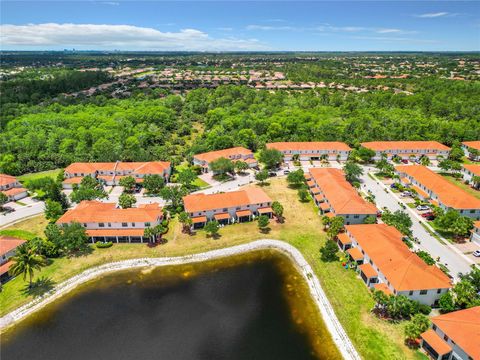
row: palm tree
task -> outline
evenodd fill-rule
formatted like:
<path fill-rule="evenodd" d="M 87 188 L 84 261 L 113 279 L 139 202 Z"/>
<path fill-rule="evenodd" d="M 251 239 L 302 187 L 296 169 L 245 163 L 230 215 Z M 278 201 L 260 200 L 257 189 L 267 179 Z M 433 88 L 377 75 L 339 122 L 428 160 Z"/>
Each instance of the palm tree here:
<path fill-rule="evenodd" d="M 33 277 L 35 270 L 39 270 L 44 264 L 44 258 L 36 254 L 33 250 L 29 248 L 27 244 L 23 244 L 16 249 L 16 254 L 13 258 L 14 263 L 10 269 L 11 275 L 17 276 L 23 274 L 24 282 L 28 274 L 29 278 L 29 288 L 32 288 L 32 283 Z"/>
<path fill-rule="evenodd" d="M 182 231 L 185 232 L 190 232 L 190 228 L 192 224 L 192 220 L 188 214 L 189 213 L 183 212 L 181 212 L 178 216 L 179 221 L 182 225 Z"/>

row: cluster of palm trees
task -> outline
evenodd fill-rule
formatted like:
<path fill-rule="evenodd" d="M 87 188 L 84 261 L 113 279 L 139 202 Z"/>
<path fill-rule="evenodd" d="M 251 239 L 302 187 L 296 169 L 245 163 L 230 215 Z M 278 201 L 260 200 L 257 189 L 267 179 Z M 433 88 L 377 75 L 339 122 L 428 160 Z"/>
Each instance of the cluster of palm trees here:
<path fill-rule="evenodd" d="M 46 260 L 43 256 L 38 254 L 35 249 L 28 245 L 28 242 L 19 246 L 16 250 L 16 254 L 13 258 L 14 263 L 8 272 L 13 276 L 23 275 L 24 282 L 28 275 L 29 281 L 29 288 L 32 288 L 34 272 L 41 269 L 46 264 Z"/>

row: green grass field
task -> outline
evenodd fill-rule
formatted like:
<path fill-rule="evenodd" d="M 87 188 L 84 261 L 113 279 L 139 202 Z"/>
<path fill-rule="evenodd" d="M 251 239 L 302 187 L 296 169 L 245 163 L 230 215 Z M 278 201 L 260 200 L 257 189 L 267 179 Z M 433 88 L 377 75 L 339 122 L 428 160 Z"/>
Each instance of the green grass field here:
<path fill-rule="evenodd" d="M 32 180 L 44 177 L 50 177 L 54 179 L 57 179 L 59 173 L 63 171 L 63 169 L 54 169 L 56 170 L 51 170 L 34 173 L 25 174 L 18 177 L 19 181 L 23 183 Z"/>
<path fill-rule="evenodd" d="M 370 312 L 374 303 L 369 291 L 354 271 L 343 269 L 341 262 L 324 263 L 320 260 L 319 249 L 327 240 L 316 208 L 312 202 L 302 203 L 298 201 L 296 190 L 288 188 L 285 179 L 270 179 L 270 185 L 262 187 L 273 199 L 279 201 L 284 207 L 285 222 L 281 224 L 273 220 L 270 223 L 270 230 L 268 234 L 260 233 L 256 222 L 231 225 L 220 229 L 220 236 L 217 240 L 206 236 L 205 231 L 198 231 L 194 236 L 183 233 L 177 219 L 171 220 L 169 232 L 165 236 L 168 243 L 152 248 L 139 244 L 117 244 L 107 249 L 94 249 L 90 255 L 78 257 L 54 259 L 51 264 L 36 274 L 35 278 L 47 277 L 57 284 L 93 266 L 124 259 L 146 257 L 176 256 L 188 253 L 196 253 L 243 243 L 262 238 L 269 238 L 283 240 L 298 248 L 315 271 L 340 321 L 360 354 L 366 359 L 423 359 L 419 352 L 410 349 L 403 343 L 403 333 L 404 323 L 392 323 L 379 319 Z M 32 299 L 21 291 L 27 284 L 19 277 L 5 284 L 0 296 L 0 314 L 3 315 Z M 28 228 L 34 225 L 19 223 L 15 228 Z M 47 225 L 40 221 L 37 225 L 37 232 L 39 227 Z"/>

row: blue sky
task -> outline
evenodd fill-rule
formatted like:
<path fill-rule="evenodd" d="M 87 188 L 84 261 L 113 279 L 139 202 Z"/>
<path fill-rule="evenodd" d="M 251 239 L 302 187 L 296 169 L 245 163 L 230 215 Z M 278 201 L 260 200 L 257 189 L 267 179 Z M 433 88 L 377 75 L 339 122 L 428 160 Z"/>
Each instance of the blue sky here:
<path fill-rule="evenodd" d="M 480 1 L 312 1 L 308 2 L 270 1 L 253 2 L 227 1 L 186 2 L 140 1 L 118 1 L 55 1 L 49 2 L 1 1 L 1 22 L 0 37 L 2 50 L 27 50 L 72 48 L 87 50 L 153 50 L 231 51 L 264 50 L 278 51 L 285 50 L 320 51 L 386 51 L 405 50 L 480 51 Z"/>

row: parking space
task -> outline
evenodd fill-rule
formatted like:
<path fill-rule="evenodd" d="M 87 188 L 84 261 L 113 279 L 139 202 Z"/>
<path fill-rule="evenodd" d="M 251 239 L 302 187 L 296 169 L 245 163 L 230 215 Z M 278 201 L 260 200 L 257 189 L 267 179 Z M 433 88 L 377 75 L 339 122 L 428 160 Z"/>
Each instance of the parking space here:
<path fill-rule="evenodd" d="M 475 256 L 472 254 L 476 251 L 480 251 L 480 247 L 477 243 L 471 242 L 464 242 L 466 243 L 454 244 L 455 247 L 473 261 L 477 264 L 480 264 L 480 256 Z"/>

